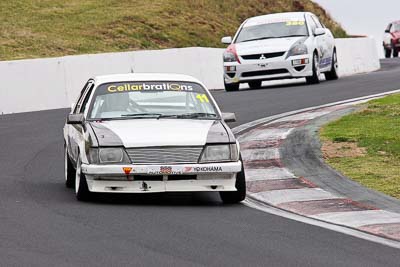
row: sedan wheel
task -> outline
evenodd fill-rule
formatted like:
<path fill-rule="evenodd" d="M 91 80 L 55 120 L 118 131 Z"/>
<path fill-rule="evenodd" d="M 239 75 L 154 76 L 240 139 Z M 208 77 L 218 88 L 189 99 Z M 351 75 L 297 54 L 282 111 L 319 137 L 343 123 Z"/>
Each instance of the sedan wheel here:
<path fill-rule="evenodd" d="M 338 75 L 338 65 L 337 54 L 335 50 L 332 57 L 332 66 L 330 71 L 325 73 L 326 80 L 337 80 L 339 78 Z"/>
<path fill-rule="evenodd" d="M 79 156 L 77 163 L 76 173 L 75 178 L 75 188 L 76 198 L 80 201 L 86 201 L 90 199 L 90 196 L 91 194 L 88 188 L 87 182 L 85 176 L 82 172 L 81 165 L 81 161 Z"/>
<path fill-rule="evenodd" d="M 220 192 L 220 196 L 224 204 L 235 204 L 240 202 L 244 200 L 246 196 L 246 182 L 244 166 L 241 158 L 240 156 L 240 160 L 242 161 L 242 168 L 241 172 L 237 173 L 235 186 L 237 190 L 237 191 L 230 192 L 232 191 L 222 191 Z"/>
<path fill-rule="evenodd" d="M 313 59 L 313 75 L 305 78 L 308 84 L 316 84 L 320 83 L 319 77 L 321 72 L 320 71 L 318 56 L 317 54 L 314 54 Z"/>
<path fill-rule="evenodd" d="M 64 151 L 64 166 L 65 184 L 67 188 L 73 188 L 75 184 L 75 180 L 76 172 L 69 158 L 67 149 L 65 146 Z"/>

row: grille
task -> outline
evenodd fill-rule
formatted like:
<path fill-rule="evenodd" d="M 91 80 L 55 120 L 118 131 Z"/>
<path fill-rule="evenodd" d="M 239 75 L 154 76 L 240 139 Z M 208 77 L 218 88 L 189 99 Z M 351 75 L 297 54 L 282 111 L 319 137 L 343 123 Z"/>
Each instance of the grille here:
<path fill-rule="evenodd" d="M 245 55 L 241 56 L 243 59 L 248 60 L 260 60 L 260 56 L 261 58 L 263 54 L 266 59 L 284 56 L 285 52 L 275 52 L 273 53 L 255 54 L 249 55 Z"/>
<path fill-rule="evenodd" d="M 246 72 L 242 73 L 242 77 L 262 76 L 267 75 L 271 75 L 282 74 L 289 73 L 287 69 L 275 69 L 271 70 L 257 71 L 250 72 Z"/>
<path fill-rule="evenodd" d="M 189 147 L 162 147 L 140 148 L 133 148 L 127 149 L 128 156 L 129 156 L 132 163 L 137 164 L 162 164 L 185 163 L 197 163 L 203 148 L 202 146 L 193 146 Z"/>

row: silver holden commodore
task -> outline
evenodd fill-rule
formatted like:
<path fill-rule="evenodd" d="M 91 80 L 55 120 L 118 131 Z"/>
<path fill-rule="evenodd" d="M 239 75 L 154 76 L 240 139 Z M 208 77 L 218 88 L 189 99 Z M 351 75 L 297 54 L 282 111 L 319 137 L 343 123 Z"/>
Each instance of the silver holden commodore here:
<path fill-rule="evenodd" d="M 250 88 L 260 88 L 262 81 L 279 79 L 300 78 L 305 77 L 309 84 L 319 83 L 320 74 L 324 73 L 327 80 L 338 80 L 338 62 L 334 37 L 329 29 L 324 26 L 314 14 L 307 12 L 293 12 L 291 13 L 280 13 L 249 18 L 240 26 L 235 36 L 222 38 L 222 42 L 229 45 L 223 55 L 224 81 L 226 91 L 238 91 L 240 83 L 248 83 Z"/>
<path fill-rule="evenodd" d="M 246 193 L 245 175 L 239 149 L 239 145 L 226 122 L 236 121 L 233 113 L 221 113 L 212 96 L 202 83 L 190 76 L 173 74 L 123 74 L 119 75 L 99 76 L 88 80 L 67 119 L 64 129 L 65 153 L 65 179 L 67 187 L 74 187 L 77 200 L 88 200 L 94 192 L 114 193 L 194 192 L 199 191 L 218 191 L 224 203 L 236 203 L 244 200 Z"/>

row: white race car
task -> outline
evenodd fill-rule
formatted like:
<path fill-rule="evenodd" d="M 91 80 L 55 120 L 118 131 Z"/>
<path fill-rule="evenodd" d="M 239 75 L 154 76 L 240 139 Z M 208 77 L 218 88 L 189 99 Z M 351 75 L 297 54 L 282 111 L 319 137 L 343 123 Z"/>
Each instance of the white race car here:
<path fill-rule="evenodd" d="M 223 37 L 221 42 L 229 45 L 223 56 L 224 65 L 224 82 L 226 91 L 234 91 L 239 90 L 239 83 L 248 83 L 250 88 L 260 88 L 262 81 L 267 80 L 297 78 L 305 77 L 308 83 L 312 84 L 319 83 L 319 74 L 324 73 L 327 80 L 333 80 L 338 79 L 338 64 L 334 37 L 330 30 L 325 27 L 314 14 L 307 12 L 292 12 L 267 15 L 249 18 L 240 26 L 234 38 L 230 37 Z"/>
<path fill-rule="evenodd" d="M 238 143 L 226 123 L 236 120 L 233 113 L 221 113 L 212 96 L 201 82 L 190 76 L 173 74 L 123 74 L 96 77 L 88 81 L 83 88 L 77 101 L 68 117 L 64 129 L 65 151 L 65 179 L 67 187 L 75 187 L 77 200 L 88 200 L 93 192 L 138 193 L 193 191 L 218 191 L 224 203 L 234 203 L 242 201 L 246 194 L 245 176 Z"/>

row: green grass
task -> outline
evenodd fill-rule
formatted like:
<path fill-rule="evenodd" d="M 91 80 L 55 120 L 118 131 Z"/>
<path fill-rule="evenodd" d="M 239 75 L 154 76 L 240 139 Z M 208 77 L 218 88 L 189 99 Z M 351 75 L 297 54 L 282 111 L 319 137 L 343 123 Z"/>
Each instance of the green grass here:
<path fill-rule="evenodd" d="M 382 192 L 400 199 L 400 95 L 394 95 L 369 102 L 366 108 L 359 112 L 344 117 L 325 126 L 321 131 L 322 140 L 328 140 L 336 142 L 356 142 L 358 146 L 366 148 L 367 155 L 347 158 L 331 158 L 326 161 L 334 167 L 334 168 L 365 186 Z"/>
<path fill-rule="evenodd" d="M 345 31 L 327 15 L 323 9 L 309 0 L 208 0 L 154 0 L 150 1 L 136 0 L 14 0 L 10 1 L 0 1 L 0 60 L 7 60 L 68 55 L 76 54 L 122 51 L 145 49 L 156 49 L 176 47 L 204 46 L 209 47 L 221 47 L 220 38 L 226 35 L 233 35 L 242 21 L 248 17 L 275 12 L 292 11 L 310 11 L 316 13 L 327 26 L 331 28 L 337 37 L 346 37 Z"/>

